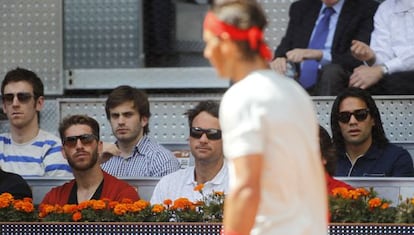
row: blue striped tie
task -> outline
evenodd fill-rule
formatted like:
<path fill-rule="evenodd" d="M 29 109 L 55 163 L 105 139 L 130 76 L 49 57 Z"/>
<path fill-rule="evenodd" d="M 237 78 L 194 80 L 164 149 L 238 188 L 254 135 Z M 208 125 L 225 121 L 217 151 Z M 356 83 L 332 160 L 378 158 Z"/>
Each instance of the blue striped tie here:
<path fill-rule="evenodd" d="M 313 37 L 310 42 L 308 48 L 311 49 L 323 49 L 329 32 L 329 24 L 331 15 L 336 12 L 332 7 L 328 7 L 323 10 L 324 14 L 322 18 L 319 22 L 315 30 Z M 318 60 L 305 60 L 302 65 L 301 73 L 299 81 L 304 88 L 308 88 L 312 86 L 316 83 L 317 79 L 317 75 L 319 64 Z"/>

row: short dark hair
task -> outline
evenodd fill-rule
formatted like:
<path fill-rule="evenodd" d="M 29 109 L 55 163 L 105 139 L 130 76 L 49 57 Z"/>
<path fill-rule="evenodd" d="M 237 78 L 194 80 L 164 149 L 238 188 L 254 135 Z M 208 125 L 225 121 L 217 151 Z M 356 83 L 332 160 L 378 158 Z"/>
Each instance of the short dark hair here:
<path fill-rule="evenodd" d="M 326 129 L 321 126 L 319 126 L 319 139 L 321 155 L 322 159 L 326 159 L 325 169 L 331 177 L 335 174 L 335 173 L 337 161 L 336 152 L 334 145 L 330 136 Z"/>
<path fill-rule="evenodd" d="M 192 123 L 195 117 L 204 111 L 208 113 L 217 118 L 219 118 L 219 103 L 211 100 L 205 100 L 207 101 L 202 101 L 197 104 L 194 108 L 187 110 L 184 114 L 188 116 L 189 127 L 192 127 Z"/>
<path fill-rule="evenodd" d="M 4 96 L 4 90 L 6 85 L 13 82 L 18 82 L 23 81 L 28 83 L 32 86 L 33 90 L 33 94 L 35 98 L 35 100 L 39 97 L 44 95 L 44 86 L 42 81 L 37 75 L 37 74 L 32 71 L 22 68 L 16 67 L 18 68 L 9 71 L 5 76 L 4 80 L 2 81 L 1 88 L 1 92 Z"/>
<path fill-rule="evenodd" d="M 68 116 L 63 119 L 59 126 L 59 132 L 62 142 L 65 137 L 65 131 L 69 128 L 74 125 L 85 125 L 89 126 L 92 130 L 92 134 L 96 136 L 98 141 L 99 141 L 100 137 L 100 133 L 99 124 L 95 119 L 86 115 L 71 115 L 73 116 Z"/>
<path fill-rule="evenodd" d="M 237 28 L 242 29 L 248 29 L 255 26 L 264 31 L 267 24 L 266 16 L 260 4 L 255 1 L 241 0 L 236 1 L 236 0 L 231 1 L 227 0 L 228 1 L 215 1 L 212 5 L 211 11 L 222 21 Z M 247 41 L 235 41 L 235 42 L 243 53 L 244 58 L 248 60 L 253 60 L 258 53 L 260 52 L 256 49 L 252 49 Z"/>
<path fill-rule="evenodd" d="M 133 87 L 125 85 L 123 85 L 116 88 L 109 94 L 105 104 L 105 108 L 107 119 L 110 120 L 110 109 L 114 108 L 124 103 L 124 102 L 133 101 L 134 107 L 140 115 L 142 119 L 142 117 L 146 117 L 149 119 L 151 115 L 150 110 L 150 106 L 147 94 L 143 91 Z M 143 134 L 149 134 L 149 123 L 143 129 Z"/>
<path fill-rule="evenodd" d="M 332 138 L 336 148 L 339 149 L 344 149 L 345 147 L 344 139 L 342 135 L 338 120 L 339 108 L 340 105 L 345 98 L 352 97 L 358 98 L 366 103 L 368 109 L 371 116 L 374 120 L 375 124 L 372 129 L 372 138 L 374 143 L 381 147 L 385 146 L 389 142 L 385 135 L 384 129 L 383 128 L 380 114 L 374 100 L 370 94 L 365 90 L 358 88 L 354 87 L 350 87 L 346 89 L 341 93 L 337 96 L 333 104 L 331 112 L 331 122 Z"/>

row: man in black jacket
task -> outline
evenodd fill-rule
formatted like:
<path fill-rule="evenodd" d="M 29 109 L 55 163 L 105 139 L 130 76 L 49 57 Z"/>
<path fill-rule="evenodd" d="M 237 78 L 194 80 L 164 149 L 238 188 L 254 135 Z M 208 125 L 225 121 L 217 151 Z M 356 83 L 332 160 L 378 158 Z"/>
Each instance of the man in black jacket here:
<path fill-rule="evenodd" d="M 271 64 L 272 68 L 280 73 L 286 73 L 288 61 L 294 63 L 294 68 L 298 72 L 298 81 L 306 74 L 301 72 L 304 65 L 303 61 L 309 61 L 313 60 L 317 67 L 315 74 L 316 80 L 310 83 L 301 85 L 312 95 L 336 95 L 348 86 L 349 77 L 355 67 L 359 66 L 362 62 L 355 59 L 352 55 L 350 50 L 351 44 L 353 39 L 369 43 L 371 33 L 373 29 L 373 17 L 378 6 L 378 2 L 371 0 L 300 0 L 291 4 L 289 12 L 290 19 L 286 33 L 277 49 L 276 48 L 274 59 Z M 326 12 L 325 8 L 332 8 L 333 12 L 328 23 L 330 27 L 325 40 L 320 48 L 316 48 L 312 46 L 312 40 L 316 37 L 320 36 L 320 33 L 316 33 L 318 25 L 323 19 Z"/>

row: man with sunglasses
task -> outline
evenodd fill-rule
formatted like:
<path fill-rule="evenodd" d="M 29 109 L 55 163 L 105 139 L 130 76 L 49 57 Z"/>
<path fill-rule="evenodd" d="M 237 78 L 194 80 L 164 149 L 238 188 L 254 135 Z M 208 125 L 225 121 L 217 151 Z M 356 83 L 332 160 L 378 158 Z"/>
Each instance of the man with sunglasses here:
<path fill-rule="evenodd" d="M 104 148 L 104 153 L 112 153 L 113 155 L 109 160 L 103 159 L 102 168 L 107 172 L 115 176 L 154 177 L 160 177 L 176 171 L 180 168 L 180 164 L 177 158 L 168 150 L 148 136 L 149 130 L 150 106 L 148 98 L 145 92 L 133 87 L 124 85 L 116 88 L 108 95 L 105 106 L 106 116 L 111 125 L 113 133 L 116 139 L 116 144 L 105 144 Z"/>
<path fill-rule="evenodd" d="M 219 104 L 213 101 L 202 101 L 192 109 L 189 109 L 186 113 L 189 122 L 190 132 L 189 142 L 191 153 L 194 158 L 194 165 L 184 169 L 175 172 L 163 177 L 156 186 L 152 195 L 151 203 L 162 203 L 166 199 L 174 200 L 181 197 L 185 197 L 192 201 L 196 201 L 202 199 L 202 195 L 199 191 L 194 191 L 194 187 L 201 184 L 204 185 L 202 190 L 204 195 L 210 194 L 214 192 L 219 192 L 228 193 L 228 172 L 227 165 L 224 159 L 222 146 L 221 131 L 218 118 L 219 112 Z"/>
<path fill-rule="evenodd" d="M 104 198 L 114 201 L 120 201 L 123 199 L 140 200 L 137 191 L 127 183 L 112 176 L 102 170 L 98 161 L 98 153 L 102 153 L 102 143 L 99 139 L 99 123 L 94 119 L 85 115 L 74 115 L 65 118 L 59 126 L 59 131 L 63 145 L 62 154 L 68 161 L 73 171 L 75 179 L 61 186 L 54 188 L 46 194 L 41 204 L 61 205 L 68 204 L 77 204 L 92 199 L 99 200 Z"/>
<path fill-rule="evenodd" d="M 331 125 L 333 140 L 338 152 L 338 161 L 335 176 L 357 176 L 380 177 L 410 177 L 414 175 L 413 161 L 408 151 L 400 147 L 390 143 L 385 135 L 380 115 L 374 100 L 367 91 L 359 88 L 352 87 L 345 90 L 344 92 L 337 96 L 333 104 L 331 115 Z"/>
<path fill-rule="evenodd" d="M 10 126 L 10 133 L 6 133 L 0 134 L 0 166 L 4 171 L 16 173 L 22 176 L 39 176 L 72 177 L 71 169 L 61 153 L 61 142 L 59 138 L 39 128 L 39 114 L 44 105 L 44 89 L 42 81 L 34 72 L 21 68 L 17 68 L 8 72 L 1 84 L 2 104 L 3 112 L 7 115 Z"/>

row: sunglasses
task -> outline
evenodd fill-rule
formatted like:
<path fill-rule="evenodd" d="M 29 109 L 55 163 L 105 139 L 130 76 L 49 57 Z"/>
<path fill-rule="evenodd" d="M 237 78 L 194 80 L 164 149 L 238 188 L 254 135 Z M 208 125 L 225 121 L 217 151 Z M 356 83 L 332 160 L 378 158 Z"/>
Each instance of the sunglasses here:
<path fill-rule="evenodd" d="M 191 127 L 190 130 L 190 136 L 197 139 L 201 138 L 203 134 L 207 134 L 206 135 L 209 140 L 217 140 L 221 139 L 221 130 L 217 129 L 211 129 L 213 128 L 208 129 L 205 129 L 197 127 Z"/>
<path fill-rule="evenodd" d="M 354 116 L 356 120 L 360 122 L 360 121 L 364 121 L 367 117 L 369 113 L 369 109 L 359 109 L 352 112 L 347 112 L 349 111 L 341 112 L 338 115 L 338 120 L 343 123 L 348 123 L 350 120 L 352 115 Z"/>
<path fill-rule="evenodd" d="M 5 94 L 2 96 L 3 103 L 9 105 L 13 103 L 15 97 L 17 97 L 17 98 L 19 102 L 24 104 L 29 102 L 34 95 L 30 94 L 32 93 L 24 92 L 20 92 L 15 94 L 11 93 Z"/>
<path fill-rule="evenodd" d="M 75 147 L 77 143 L 78 138 L 79 139 L 83 145 L 90 145 L 95 140 L 99 140 L 97 139 L 99 138 L 92 134 L 82 134 L 84 135 L 74 136 L 70 136 L 63 138 L 62 142 L 64 146 L 71 147 Z"/>

